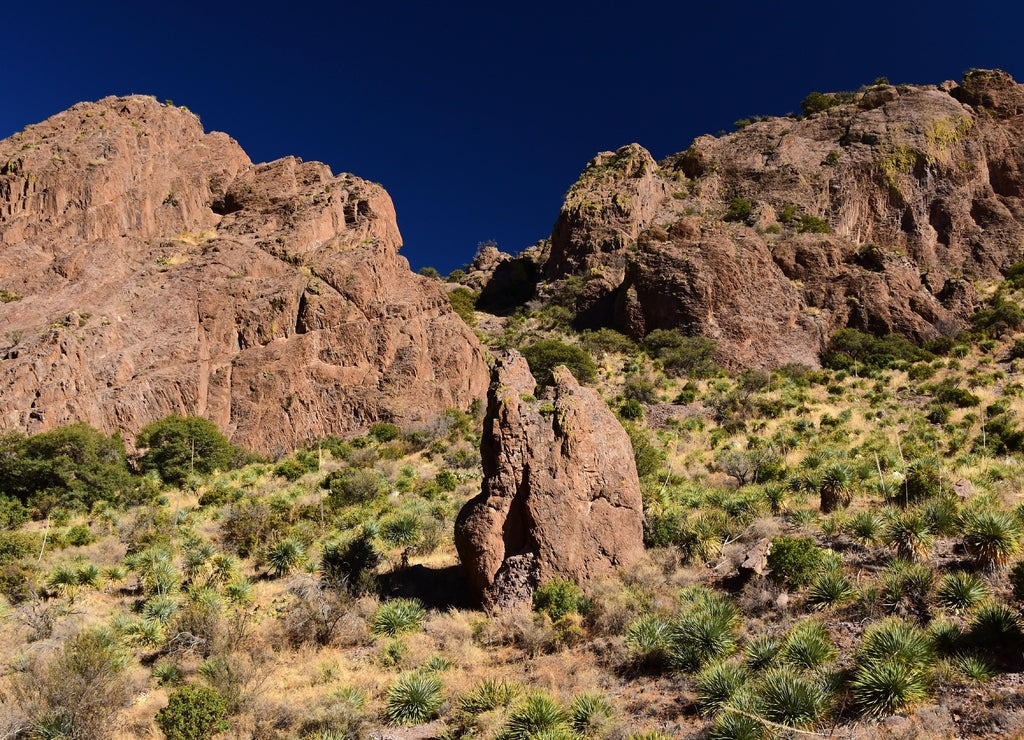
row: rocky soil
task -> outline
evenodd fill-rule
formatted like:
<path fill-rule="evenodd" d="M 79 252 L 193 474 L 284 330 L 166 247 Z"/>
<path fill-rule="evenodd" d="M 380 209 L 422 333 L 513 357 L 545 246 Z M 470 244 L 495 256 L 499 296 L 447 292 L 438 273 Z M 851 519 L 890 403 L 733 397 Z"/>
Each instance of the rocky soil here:
<path fill-rule="evenodd" d="M 171 413 L 203 415 L 217 423 L 237 443 L 266 454 L 285 453 L 307 439 L 360 430 L 378 420 L 409 426 L 428 424 L 449 406 L 463 407 L 484 394 L 488 378 L 480 344 L 451 308 L 440 285 L 412 274 L 398 251 L 401 242 L 392 201 L 382 187 L 345 173 L 335 176 L 326 165 L 292 158 L 254 165 L 234 140 L 222 133 L 205 133 L 194 113 L 144 97 L 111 98 L 75 106 L 0 143 L 0 426 L 32 433 L 81 419 L 108 432 L 122 430 L 129 442 L 140 426 Z"/>

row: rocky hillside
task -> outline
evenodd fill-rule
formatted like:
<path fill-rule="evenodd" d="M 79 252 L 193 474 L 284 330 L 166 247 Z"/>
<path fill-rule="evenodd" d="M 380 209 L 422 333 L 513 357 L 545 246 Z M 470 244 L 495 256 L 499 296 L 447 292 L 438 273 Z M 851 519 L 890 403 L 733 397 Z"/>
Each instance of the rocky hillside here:
<path fill-rule="evenodd" d="M 145 97 L 113 98 L 77 105 L 0 143 L 0 427 L 34 433 L 76 420 L 132 435 L 145 423 L 172 413 L 202 415 L 216 422 L 235 442 L 267 454 L 289 451 L 306 439 L 357 430 L 379 419 L 409 426 L 428 423 L 448 406 L 465 406 L 487 390 L 487 373 L 480 344 L 451 308 L 441 287 L 412 273 L 398 253 L 401 242 L 391 199 L 381 186 L 293 158 L 254 165 L 234 140 L 221 133 L 205 133 L 195 114 Z"/>
<path fill-rule="evenodd" d="M 919 341 L 958 330 L 977 305 L 971 279 L 996 277 L 1024 255 L 1024 88 L 1001 71 L 970 71 L 961 82 L 932 86 L 877 84 L 855 93 L 813 94 L 804 101 L 805 116 L 744 121 L 732 135 L 699 137 L 687 150 L 658 163 L 638 144 L 596 156 L 569 192 L 553 232 L 545 272 L 549 281 L 571 280 L 582 325 L 609 325 L 638 337 L 654 329 L 677 327 L 718 341 L 720 361 L 728 365 L 766 367 L 798 362 L 814 365 L 831 333 L 848 326 L 878 334 L 894 332 Z"/>

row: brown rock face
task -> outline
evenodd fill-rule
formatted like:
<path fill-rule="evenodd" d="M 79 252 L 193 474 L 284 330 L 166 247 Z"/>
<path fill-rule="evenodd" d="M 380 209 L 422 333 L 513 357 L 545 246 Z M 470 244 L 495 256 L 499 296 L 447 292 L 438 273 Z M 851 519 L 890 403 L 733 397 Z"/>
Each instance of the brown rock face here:
<path fill-rule="evenodd" d="M 553 281 L 579 274 L 586 282 L 577 305 L 582 324 L 614 326 L 636 337 L 658 328 L 679 328 L 717 340 L 720 361 L 733 366 L 771 367 L 793 361 L 814 364 L 832 332 L 848 326 L 880 334 L 895 332 L 919 341 L 958 330 L 977 305 L 970 279 L 995 277 L 1024 256 L 1024 88 L 1002 71 L 972 71 L 957 86 L 873 86 L 807 118 L 765 118 L 725 137 L 702 136 L 686 151 L 657 163 L 637 144 L 595 157 L 569 193 L 553 232 L 546 276 Z"/>
<path fill-rule="evenodd" d="M 455 542 L 476 598 L 489 610 L 529 600 L 532 589 L 554 576 L 568 577 L 582 583 L 595 575 L 633 564 L 642 556 L 642 501 L 631 445 L 627 434 L 594 390 L 580 386 L 564 366 L 555 370 L 554 383 L 540 400 L 533 400 L 535 381 L 524 358 L 514 351 L 496 365 L 488 394 L 488 409 L 481 446 L 484 480 L 481 494 L 467 503 L 457 519 Z"/>
<path fill-rule="evenodd" d="M 478 341 L 451 309 L 441 287 L 411 273 L 397 252 L 401 241 L 390 196 L 379 186 L 293 157 L 255 166 L 233 140 L 221 133 L 205 134 L 196 115 L 142 96 L 83 103 L 0 143 L 0 292 L 0 427 L 34 433 L 76 420 L 132 437 L 142 425 L 171 413 L 202 415 L 217 423 L 236 443 L 267 454 L 281 453 L 312 437 L 357 431 L 380 419 L 406 425 L 425 423 L 449 406 L 465 406 L 486 388 L 486 368 Z"/>

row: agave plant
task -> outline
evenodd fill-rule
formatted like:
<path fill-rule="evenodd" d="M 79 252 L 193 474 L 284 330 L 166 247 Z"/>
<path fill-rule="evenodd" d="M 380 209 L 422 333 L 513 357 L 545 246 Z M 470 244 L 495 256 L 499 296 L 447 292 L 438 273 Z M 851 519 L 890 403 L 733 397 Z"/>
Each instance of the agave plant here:
<path fill-rule="evenodd" d="M 1011 514 L 985 509 L 965 515 L 963 527 L 964 532 L 963 539 L 967 551 L 981 567 L 993 569 L 1007 566 L 1009 561 L 1021 552 L 1020 540 L 1022 533 L 1021 525 Z"/>

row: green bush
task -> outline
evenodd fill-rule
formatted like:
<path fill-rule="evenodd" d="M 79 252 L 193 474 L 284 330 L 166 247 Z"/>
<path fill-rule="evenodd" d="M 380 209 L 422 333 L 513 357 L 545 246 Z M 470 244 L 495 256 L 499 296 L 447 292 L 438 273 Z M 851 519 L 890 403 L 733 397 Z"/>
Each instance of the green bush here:
<path fill-rule="evenodd" d="M 740 197 L 736 197 L 731 200 L 728 208 L 726 212 L 723 216 L 723 221 L 734 222 L 741 222 L 750 225 L 753 213 L 753 204 L 747 199 Z"/>
<path fill-rule="evenodd" d="M 717 374 L 720 370 L 712 359 L 718 347 L 714 341 L 705 337 L 689 337 L 677 329 L 659 329 L 651 332 L 644 338 L 643 345 L 649 354 L 660 361 L 665 369 L 676 375 L 684 375 L 696 378 L 706 378 Z"/>
<path fill-rule="evenodd" d="M 187 684 L 176 689 L 170 694 L 167 705 L 156 714 L 156 723 L 168 740 L 206 740 L 221 732 L 226 731 L 230 726 L 227 720 L 227 702 L 214 689 L 192 684 Z"/>
<path fill-rule="evenodd" d="M 450 492 L 455 491 L 458 485 L 458 480 L 453 472 L 446 470 L 441 470 L 435 474 L 435 482 L 442 491 Z"/>
<path fill-rule="evenodd" d="M 46 509 L 55 504 L 68 508 L 89 510 L 96 501 L 132 503 L 139 482 L 131 474 L 124 445 L 119 436 L 108 437 L 83 422 L 31 436 L 11 432 L 0 436 L 0 491 L 24 504 L 47 501 Z"/>
<path fill-rule="evenodd" d="M 218 470 L 228 470 L 242 465 L 251 460 L 251 456 L 232 445 L 210 420 L 199 417 L 184 417 L 172 415 L 144 426 L 135 439 L 137 446 L 144 451 L 137 461 L 142 472 L 156 472 L 165 483 L 179 487 L 194 474 L 208 475 Z"/>
<path fill-rule="evenodd" d="M 880 369 L 891 368 L 899 362 L 907 362 L 932 361 L 934 355 L 914 345 L 905 339 L 896 335 L 889 335 L 879 338 L 848 327 L 833 334 L 822 360 L 823 365 L 835 370 Z"/>
<path fill-rule="evenodd" d="M 330 491 L 330 500 L 332 505 L 338 507 L 372 502 L 386 492 L 385 481 L 377 471 L 371 469 L 353 468 L 346 468 L 328 474 L 321 482 L 320 487 Z"/>
<path fill-rule="evenodd" d="M 383 555 L 375 545 L 371 536 L 366 532 L 344 543 L 325 543 L 322 551 L 321 570 L 326 581 L 335 587 L 343 587 L 352 593 L 359 593 L 372 591 L 376 585 L 376 569 L 383 560 Z"/>
<path fill-rule="evenodd" d="M 798 587 L 809 584 L 818 571 L 822 564 L 824 552 L 811 537 L 780 536 L 773 539 L 767 560 L 772 580 Z"/>
<path fill-rule="evenodd" d="M 460 287 L 448 293 L 448 297 L 453 309 L 463 320 L 470 327 L 476 326 L 477 322 L 475 311 L 478 294 L 464 287 Z"/>
<path fill-rule="evenodd" d="M 419 601 L 404 599 L 397 599 L 382 603 L 378 608 L 371 621 L 371 630 L 374 634 L 391 636 L 392 637 L 418 629 L 425 615 L 425 611 Z"/>
<path fill-rule="evenodd" d="M 798 233 L 811 233 L 830 234 L 831 230 L 828 222 L 823 219 L 806 214 L 800 216 L 800 221 L 797 230 Z"/>
<path fill-rule="evenodd" d="M 589 606 L 589 601 L 580 587 L 572 580 L 560 578 L 555 578 L 548 581 L 536 589 L 533 594 L 533 604 L 534 610 L 548 614 L 552 621 L 556 622 L 570 612 L 585 614 Z"/>
<path fill-rule="evenodd" d="M 590 355 L 582 348 L 567 344 L 557 339 L 543 339 L 523 347 L 521 351 L 528 363 L 532 373 L 539 386 L 550 385 L 552 369 L 560 365 L 565 365 L 580 383 L 591 383 L 595 379 L 597 367 Z"/>
<path fill-rule="evenodd" d="M 670 623 L 668 630 L 668 650 L 670 662 L 675 668 L 691 673 L 700 671 L 706 666 L 733 653 L 738 647 L 740 616 L 733 603 L 726 597 L 701 590 L 696 594 L 692 605 L 682 614 Z"/>

